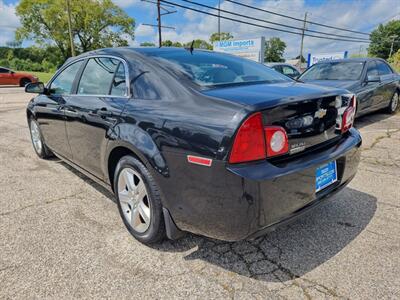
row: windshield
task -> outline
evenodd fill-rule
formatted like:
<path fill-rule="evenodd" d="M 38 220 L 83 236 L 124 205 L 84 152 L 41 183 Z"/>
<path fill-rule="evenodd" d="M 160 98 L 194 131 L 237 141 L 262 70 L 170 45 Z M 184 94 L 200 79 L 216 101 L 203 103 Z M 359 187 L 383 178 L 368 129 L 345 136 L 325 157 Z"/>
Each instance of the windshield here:
<path fill-rule="evenodd" d="M 152 57 L 158 60 L 168 64 L 168 67 L 174 67 L 191 79 L 195 83 L 200 86 L 205 87 L 230 84 L 251 83 L 264 82 L 269 83 L 286 82 L 291 80 L 275 71 L 261 64 L 242 58 L 230 55 L 213 52 L 200 51 L 195 49 L 192 54 L 188 51 L 177 50 L 175 51 L 145 51 L 144 54 Z"/>
<path fill-rule="evenodd" d="M 310 69 L 305 72 L 299 79 L 302 80 L 358 80 L 360 77 L 364 66 L 364 62 L 331 62 L 329 63 L 322 63 L 313 65 Z"/>

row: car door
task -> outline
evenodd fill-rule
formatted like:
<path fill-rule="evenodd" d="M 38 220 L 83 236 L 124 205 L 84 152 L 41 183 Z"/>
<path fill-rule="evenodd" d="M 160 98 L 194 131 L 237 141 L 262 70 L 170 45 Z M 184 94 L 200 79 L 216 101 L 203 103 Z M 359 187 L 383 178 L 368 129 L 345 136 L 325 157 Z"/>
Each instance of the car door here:
<path fill-rule="evenodd" d="M 388 106 L 396 89 L 396 83 L 394 74 L 391 69 L 385 62 L 379 60 L 376 62 L 377 66 L 381 80 L 380 84 L 379 85 L 379 97 L 377 102 L 377 106 L 381 107 L 385 107 Z"/>
<path fill-rule="evenodd" d="M 65 108 L 67 134 L 73 157 L 73 162 L 102 180 L 104 174 L 101 161 L 102 153 L 106 148 L 109 136 L 112 135 L 112 129 L 116 122 L 118 117 L 129 98 L 128 87 L 128 80 L 126 74 L 127 66 L 125 62 L 118 58 L 101 56 L 89 58 L 77 84 L 76 93 L 68 99 Z"/>
<path fill-rule="evenodd" d="M 362 81 L 363 87 L 357 95 L 358 103 L 359 106 L 358 111 L 362 112 L 363 111 L 365 112 L 373 109 L 379 101 L 377 98 L 379 98 L 379 94 L 377 88 L 378 90 L 380 82 L 367 82 L 368 76 L 379 76 L 379 72 L 375 60 L 367 61 L 367 68 L 364 79 Z"/>
<path fill-rule="evenodd" d="M 6 85 L 11 84 L 10 77 L 11 74 L 9 69 L 4 68 L 0 68 L 0 85 Z"/>
<path fill-rule="evenodd" d="M 61 70 L 48 85 L 48 94 L 43 94 L 36 98 L 35 114 L 40 126 L 46 145 L 53 151 L 67 159 L 72 159 L 72 153 L 67 139 L 65 123 L 65 115 L 64 111 L 65 105 L 72 92 L 77 75 L 83 66 L 83 61 L 79 61 L 69 65 Z"/>

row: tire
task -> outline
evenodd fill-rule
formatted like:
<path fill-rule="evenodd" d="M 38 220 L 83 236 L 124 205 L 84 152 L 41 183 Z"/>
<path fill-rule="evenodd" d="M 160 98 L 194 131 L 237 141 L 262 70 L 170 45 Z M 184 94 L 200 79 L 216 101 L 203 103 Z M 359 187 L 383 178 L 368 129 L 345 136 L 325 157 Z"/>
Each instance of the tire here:
<path fill-rule="evenodd" d="M 399 93 L 397 90 L 393 95 L 393 96 L 389 104 L 389 105 L 386 110 L 388 114 L 393 114 L 397 112 L 399 108 L 399 104 L 400 100 Z"/>
<path fill-rule="evenodd" d="M 128 155 L 121 158 L 116 167 L 114 177 L 114 189 L 117 200 L 119 212 L 124 223 L 129 232 L 139 241 L 145 244 L 151 244 L 160 242 L 166 237 L 166 233 L 162 209 L 161 197 L 158 186 L 150 173 L 142 163 L 132 156 Z"/>
<path fill-rule="evenodd" d="M 25 87 L 29 82 L 30 84 L 31 80 L 27 78 L 22 78 L 20 81 L 20 87 Z"/>
<path fill-rule="evenodd" d="M 29 120 L 29 126 L 32 144 L 35 151 L 38 156 L 43 159 L 47 159 L 53 157 L 53 153 L 49 150 L 44 141 L 43 136 L 41 132 L 40 127 L 37 121 L 32 117 Z"/>

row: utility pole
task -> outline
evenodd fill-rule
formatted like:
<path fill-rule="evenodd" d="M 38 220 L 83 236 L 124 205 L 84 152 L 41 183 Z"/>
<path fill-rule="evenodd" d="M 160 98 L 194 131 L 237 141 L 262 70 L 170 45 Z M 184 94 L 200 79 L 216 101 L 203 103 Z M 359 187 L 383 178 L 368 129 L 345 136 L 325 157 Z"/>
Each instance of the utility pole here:
<path fill-rule="evenodd" d="M 69 36 L 70 40 L 71 54 L 73 56 L 75 56 L 75 49 L 73 40 L 71 16 L 70 1 L 71 0 L 66 0 L 67 7 L 68 23 Z"/>
<path fill-rule="evenodd" d="M 221 38 L 221 27 L 220 12 L 220 0 L 219 0 L 218 5 L 218 39 L 220 42 Z"/>
<path fill-rule="evenodd" d="M 157 7 L 158 19 L 157 17 L 158 25 L 158 30 L 159 44 L 160 49 L 162 46 L 162 40 L 161 25 L 162 27 L 161 22 L 161 11 L 160 0 L 157 0 Z"/>
<path fill-rule="evenodd" d="M 395 40 L 398 36 L 396 35 L 392 35 L 391 37 L 392 39 L 390 51 L 389 58 L 392 56 L 393 48 Z"/>
<path fill-rule="evenodd" d="M 161 1 L 159 0 L 155 1 L 151 0 L 141 0 L 142 2 L 146 2 L 154 4 L 156 4 L 157 8 L 157 25 L 149 24 L 141 24 L 145 26 L 158 27 L 158 31 L 159 47 L 162 47 L 162 28 L 166 28 L 175 30 L 175 28 L 170 26 L 162 26 L 161 21 L 161 17 L 165 15 L 176 13 L 178 11 L 174 10 L 172 11 L 166 8 L 173 8 L 175 7 L 171 5 L 163 4 L 161 6 Z M 163 10 L 163 13 L 161 13 L 161 10 Z"/>
<path fill-rule="evenodd" d="M 303 27 L 302 31 L 301 42 L 300 50 L 299 63 L 299 68 L 301 68 L 302 62 L 303 52 L 304 36 L 306 28 L 307 18 L 307 14 L 309 13 L 305 12 Z"/>

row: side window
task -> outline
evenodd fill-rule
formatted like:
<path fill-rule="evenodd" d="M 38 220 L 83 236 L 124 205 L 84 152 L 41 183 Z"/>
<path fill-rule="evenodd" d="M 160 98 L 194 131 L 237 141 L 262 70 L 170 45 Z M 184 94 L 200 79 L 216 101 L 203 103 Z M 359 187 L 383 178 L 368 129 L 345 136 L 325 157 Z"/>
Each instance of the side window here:
<path fill-rule="evenodd" d="M 373 75 L 374 76 L 379 76 L 379 72 L 376 64 L 374 61 L 370 61 L 368 64 L 367 72 L 367 76 Z"/>
<path fill-rule="evenodd" d="M 126 91 L 127 85 L 126 87 L 125 73 L 125 69 L 123 63 L 120 62 L 112 82 L 111 89 L 111 95 L 119 96 L 123 96 L 126 95 Z"/>
<path fill-rule="evenodd" d="M 284 75 L 295 75 L 295 70 L 293 68 L 286 66 L 282 66 L 282 70 Z"/>
<path fill-rule="evenodd" d="M 80 94 L 103 95 L 108 95 L 110 91 L 112 81 L 115 73 L 120 61 L 116 59 L 100 57 L 96 58 L 90 58 L 82 74 L 79 84 L 77 93 Z"/>
<path fill-rule="evenodd" d="M 390 68 L 386 63 L 379 61 L 376 62 L 378 67 L 379 73 L 379 75 L 385 75 L 392 74 L 392 70 Z"/>
<path fill-rule="evenodd" d="M 9 70 L 4 68 L 0 68 L 0 73 L 4 73 L 2 74 L 6 73 L 9 73 Z"/>
<path fill-rule="evenodd" d="M 62 95 L 71 94 L 74 80 L 76 76 L 76 75 L 83 63 L 83 61 L 79 61 L 77 62 L 72 64 L 62 71 L 52 82 L 50 88 L 50 92 L 53 94 Z"/>

